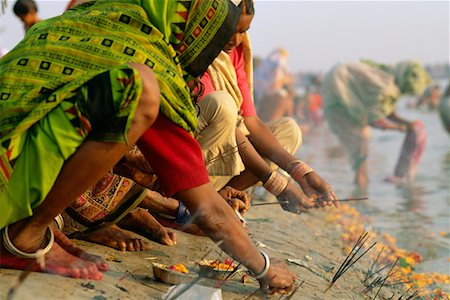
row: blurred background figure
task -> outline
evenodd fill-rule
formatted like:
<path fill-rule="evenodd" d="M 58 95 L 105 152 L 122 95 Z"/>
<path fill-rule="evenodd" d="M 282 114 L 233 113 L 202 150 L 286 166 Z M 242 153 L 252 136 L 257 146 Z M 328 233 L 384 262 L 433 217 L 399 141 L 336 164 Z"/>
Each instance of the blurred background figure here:
<path fill-rule="evenodd" d="M 420 97 L 418 97 L 416 105 L 417 108 L 422 108 L 430 110 L 437 110 L 441 96 L 441 89 L 439 85 L 437 84 L 433 84 L 428 87 Z"/>
<path fill-rule="evenodd" d="M 14 14 L 21 20 L 24 25 L 24 29 L 26 33 L 34 24 L 35 24 L 40 21 L 41 21 L 41 19 L 38 14 L 38 8 L 36 2 L 32 0 L 17 0 L 14 5 L 13 8 Z"/>
<path fill-rule="evenodd" d="M 448 133 L 450 134 L 450 82 L 449 82 L 440 100 L 439 107 L 439 113 L 443 124 Z"/>
<path fill-rule="evenodd" d="M 421 64 L 411 61 L 398 63 L 394 66 L 388 66 L 367 61 L 354 63 L 340 64 L 336 66 L 326 75 L 322 87 L 322 94 L 324 98 L 325 114 L 329 126 L 349 155 L 355 175 L 355 183 L 360 187 L 365 188 L 368 183 L 367 167 L 368 147 L 368 142 L 370 135 L 370 130 L 369 126 L 385 130 L 397 130 L 407 133 L 393 177 L 388 177 L 392 181 L 409 180 L 414 176 L 416 167 L 424 150 L 426 135 L 422 121 L 411 122 L 403 119 L 396 114 L 396 103 L 401 94 L 420 95 L 430 82 L 429 74 Z"/>
<path fill-rule="evenodd" d="M 312 73 L 304 76 L 303 82 L 304 80 L 303 86 L 304 92 L 301 94 L 297 92 L 294 98 L 295 106 L 295 115 L 299 122 L 300 123 L 306 123 L 308 126 L 313 127 L 320 125 L 323 121 L 323 100 L 319 90 L 323 79 L 321 74 Z"/>
<path fill-rule="evenodd" d="M 293 78 L 287 67 L 288 52 L 282 48 L 278 48 L 271 53 L 267 58 L 263 59 L 255 65 L 254 76 L 255 99 L 255 103 L 259 117 L 265 122 L 276 120 L 282 117 L 292 117 L 294 109 L 294 93 L 295 83 Z"/>

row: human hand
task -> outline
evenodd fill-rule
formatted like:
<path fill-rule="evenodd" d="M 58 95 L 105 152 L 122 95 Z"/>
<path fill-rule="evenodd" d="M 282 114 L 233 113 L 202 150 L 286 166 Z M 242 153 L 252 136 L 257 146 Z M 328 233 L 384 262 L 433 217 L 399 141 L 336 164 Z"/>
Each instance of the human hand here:
<path fill-rule="evenodd" d="M 152 189 L 156 180 L 156 176 L 153 171 L 150 165 L 145 158 L 141 152 L 136 148 L 127 153 L 113 168 L 114 173 L 131 179 L 142 186 Z"/>
<path fill-rule="evenodd" d="M 281 194 L 277 198 L 281 205 L 284 210 L 298 214 L 302 212 L 306 212 L 309 208 L 317 207 L 317 203 L 312 199 L 307 196 L 301 189 L 291 182 L 288 182 L 287 186 Z"/>
<path fill-rule="evenodd" d="M 288 294 L 293 291 L 296 277 L 291 271 L 289 271 L 284 263 L 272 260 L 269 270 L 266 276 L 260 279 L 259 280 L 261 290 L 267 293 L 276 294 L 274 293 L 283 294 Z"/>
<path fill-rule="evenodd" d="M 337 209 L 340 205 L 334 192 L 331 186 L 315 172 L 313 171 L 301 177 L 298 181 L 304 192 L 310 197 L 315 200 L 316 203 L 322 207 L 334 205 Z"/>
<path fill-rule="evenodd" d="M 229 186 L 226 186 L 220 190 L 219 193 L 229 204 L 234 210 L 239 212 L 242 214 L 246 212 L 250 207 L 250 199 L 248 195 L 244 192 L 233 188 Z"/>
<path fill-rule="evenodd" d="M 413 127 L 412 123 L 401 123 L 403 124 L 398 124 L 398 130 L 404 132 L 410 131 Z"/>

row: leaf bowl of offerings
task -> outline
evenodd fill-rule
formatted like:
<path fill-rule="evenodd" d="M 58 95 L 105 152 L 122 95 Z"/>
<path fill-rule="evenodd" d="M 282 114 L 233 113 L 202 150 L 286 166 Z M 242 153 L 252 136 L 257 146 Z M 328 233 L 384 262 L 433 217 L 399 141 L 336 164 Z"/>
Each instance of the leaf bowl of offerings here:
<path fill-rule="evenodd" d="M 189 270 L 182 264 L 175 264 L 168 267 L 166 265 L 158 263 L 153 263 L 153 272 L 155 280 L 170 284 L 174 284 L 185 283 L 189 282 L 195 277 L 189 274 Z"/>
<path fill-rule="evenodd" d="M 229 276 L 235 271 L 236 266 L 231 259 L 227 259 L 222 262 L 218 260 L 204 259 L 197 263 L 199 267 L 199 272 L 200 276 L 208 277 L 213 279 L 224 280 Z"/>

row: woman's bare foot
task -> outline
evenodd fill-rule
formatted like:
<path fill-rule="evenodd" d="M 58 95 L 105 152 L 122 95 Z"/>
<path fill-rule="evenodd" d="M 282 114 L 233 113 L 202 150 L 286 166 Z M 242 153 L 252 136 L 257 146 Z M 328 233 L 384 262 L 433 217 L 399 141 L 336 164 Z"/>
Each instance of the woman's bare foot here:
<path fill-rule="evenodd" d="M 55 241 L 60 246 L 66 251 L 72 255 L 77 257 L 83 260 L 93 262 L 97 266 L 98 270 L 102 271 L 106 271 L 109 269 L 108 265 L 100 256 L 91 254 L 79 248 L 64 234 L 60 230 L 54 229 Z"/>
<path fill-rule="evenodd" d="M 155 216 L 158 222 L 163 226 L 173 228 L 181 231 L 199 236 L 206 236 L 204 232 L 196 225 L 192 223 L 184 224 L 182 224 L 176 223 L 174 219 L 168 219 L 157 215 Z"/>
<path fill-rule="evenodd" d="M 140 234 L 152 240 L 165 245 L 171 246 L 176 244 L 176 237 L 174 232 L 169 231 L 165 228 L 145 209 L 138 209 L 130 213 L 121 220 L 118 224 L 120 227 Z"/>
<path fill-rule="evenodd" d="M 148 209 L 153 213 L 161 213 L 175 217 L 176 217 L 179 205 L 179 201 L 175 199 L 168 197 L 163 197 L 160 193 L 150 190 L 146 190 L 146 196 L 143 201 L 138 206 Z"/>
<path fill-rule="evenodd" d="M 95 243 L 106 246 L 123 251 L 141 251 L 148 250 L 152 249 L 152 245 L 128 231 L 120 228 L 116 225 L 112 225 L 107 227 L 101 228 L 93 232 L 84 234 L 77 235 L 76 238 L 90 242 Z"/>
<path fill-rule="evenodd" d="M 58 243 L 54 243 L 50 250 L 45 256 L 45 265 L 42 269 L 36 260 L 37 259 L 22 258 L 11 253 L 3 246 L 4 240 L 0 246 L 0 266 L 4 268 L 23 270 L 29 270 L 39 272 L 47 272 L 75 278 L 79 278 L 95 280 L 102 280 L 102 274 L 98 269 L 95 263 L 81 259 L 72 255 L 62 248 Z M 9 232 L 9 236 L 13 245 L 17 248 L 28 253 L 32 253 L 43 247 L 48 242 L 36 237 L 43 235 L 29 228 L 23 229 L 19 232 L 13 229 Z"/>

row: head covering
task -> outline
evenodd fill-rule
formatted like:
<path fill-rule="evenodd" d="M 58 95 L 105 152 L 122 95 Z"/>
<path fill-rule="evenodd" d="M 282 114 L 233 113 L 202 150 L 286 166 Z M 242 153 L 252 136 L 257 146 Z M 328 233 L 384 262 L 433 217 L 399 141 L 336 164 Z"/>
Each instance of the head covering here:
<path fill-rule="evenodd" d="M 182 66 L 191 76 L 196 77 L 202 75 L 213 61 L 218 55 L 225 45 L 230 39 L 238 22 L 240 13 L 237 6 L 228 2 L 214 0 L 211 7 L 210 1 L 201 1 L 195 12 L 191 17 L 186 25 L 185 33 L 182 41 L 177 50 L 180 54 L 180 62 Z M 213 29 L 217 26 L 216 22 L 222 24 L 218 29 Z M 217 12 L 213 13 L 212 8 L 217 7 Z M 223 4 L 219 7 L 219 3 Z"/>
<path fill-rule="evenodd" d="M 254 77 L 255 99 L 260 101 L 266 95 L 272 92 L 277 89 L 280 90 L 285 88 L 283 87 L 274 87 L 275 83 L 278 82 L 283 81 L 285 77 L 289 75 L 288 64 L 287 66 L 288 52 L 283 48 L 277 48 L 270 53 L 267 57 L 260 62 L 254 71 Z"/>
<path fill-rule="evenodd" d="M 393 68 L 393 76 L 394 74 L 396 84 L 399 88 L 402 94 L 416 95 L 421 95 L 425 89 L 431 82 L 429 74 L 421 63 L 414 61 L 404 61 L 396 64 Z"/>
<path fill-rule="evenodd" d="M 113 67 L 133 62 L 145 64 L 151 67 L 159 84 L 161 93 L 161 112 L 171 120 L 188 131 L 193 133 L 197 125 L 196 114 L 184 76 L 184 71 L 196 76 L 203 72 L 228 41 L 235 29 L 239 16 L 239 9 L 228 0 L 203 1 L 199 0 L 99 0 L 78 5 L 60 16 L 38 23 L 13 50 L 0 60 L 0 117 L 0 144 L 25 131 L 65 99 L 73 96 L 77 88 L 95 76 Z"/>

